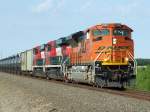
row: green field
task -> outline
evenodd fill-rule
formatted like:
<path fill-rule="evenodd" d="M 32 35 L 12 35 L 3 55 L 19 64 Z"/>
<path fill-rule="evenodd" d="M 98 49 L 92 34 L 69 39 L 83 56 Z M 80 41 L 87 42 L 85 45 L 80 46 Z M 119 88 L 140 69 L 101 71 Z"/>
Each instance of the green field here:
<path fill-rule="evenodd" d="M 150 91 L 150 65 L 149 65 L 145 68 L 138 68 L 137 72 L 136 81 L 136 88 L 141 90 L 145 90 L 148 91 L 146 90 Z"/>

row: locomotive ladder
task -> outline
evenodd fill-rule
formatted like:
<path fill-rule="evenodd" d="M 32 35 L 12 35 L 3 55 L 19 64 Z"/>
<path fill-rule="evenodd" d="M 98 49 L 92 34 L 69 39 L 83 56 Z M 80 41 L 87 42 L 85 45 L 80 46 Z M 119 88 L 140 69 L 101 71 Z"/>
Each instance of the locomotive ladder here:
<path fill-rule="evenodd" d="M 65 77 L 67 75 L 66 70 L 67 72 L 66 68 L 67 69 L 65 65 L 65 63 L 69 60 L 68 56 L 64 61 L 63 63 L 62 61 L 62 65 L 61 70 L 63 73 Z"/>
<path fill-rule="evenodd" d="M 104 49 L 100 51 L 96 58 L 94 59 L 93 70 L 92 74 L 93 78 L 90 80 L 94 82 L 95 78 L 94 77 L 96 75 L 95 72 L 95 62 L 96 62 L 103 52 L 107 50 L 107 48 L 104 48 Z M 102 83 L 101 88 L 105 85 L 104 84 L 102 81 L 103 85 Z"/>

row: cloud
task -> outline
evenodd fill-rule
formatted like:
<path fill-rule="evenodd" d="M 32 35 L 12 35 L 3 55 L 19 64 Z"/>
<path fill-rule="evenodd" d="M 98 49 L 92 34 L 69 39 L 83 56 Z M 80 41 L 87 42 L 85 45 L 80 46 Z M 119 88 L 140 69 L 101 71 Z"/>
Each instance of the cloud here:
<path fill-rule="evenodd" d="M 90 1 L 87 1 L 83 4 L 85 5 L 82 5 L 80 9 L 81 11 L 85 11 L 89 9 L 92 5 L 93 4 L 93 0 L 88 0 Z"/>
<path fill-rule="evenodd" d="M 119 13 L 124 17 L 128 17 L 130 15 L 135 16 L 138 10 L 139 10 L 140 2 L 135 1 L 131 1 L 133 2 L 123 5 L 124 4 L 119 5 L 116 9 L 117 12 L 118 10 L 118 14 Z"/>
<path fill-rule="evenodd" d="M 32 12 L 38 13 L 49 12 L 47 11 L 51 12 L 55 12 L 59 10 L 64 4 L 65 2 L 64 1 L 66 0 L 42 0 L 42 2 L 32 7 Z"/>
<path fill-rule="evenodd" d="M 33 6 L 32 11 L 35 12 L 39 13 L 42 12 L 48 11 L 53 5 L 53 0 L 43 0 L 43 1 L 35 6 Z"/>
<path fill-rule="evenodd" d="M 112 11 L 112 13 L 115 12 L 116 14 L 117 16 L 117 14 L 125 18 L 137 18 L 135 19 L 140 18 L 143 16 L 143 17 L 150 16 L 150 13 L 146 13 L 150 11 L 150 9 L 148 3 L 142 0 L 134 0 L 130 1 L 128 0 L 128 2 L 122 3 L 123 2 L 116 3 L 112 9 L 111 13 Z"/>
<path fill-rule="evenodd" d="M 53 11 L 54 13 L 60 11 L 65 4 L 66 2 L 66 0 L 59 0 L 59 2 L 57 2 Z"/>

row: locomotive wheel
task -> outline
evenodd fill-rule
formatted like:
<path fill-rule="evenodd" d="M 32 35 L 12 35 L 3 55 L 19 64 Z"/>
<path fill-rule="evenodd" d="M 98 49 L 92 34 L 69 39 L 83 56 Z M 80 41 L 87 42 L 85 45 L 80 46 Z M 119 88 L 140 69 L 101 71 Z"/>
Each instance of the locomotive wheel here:
<path fill-rule="evenodd" d="M 102 88 L 105 86 L 105 81 L 99 78 L 96 82 L 96 86 Z"/>
<path fill-rule="evenodd" d="M 66 83 L 69 83 L 69 80 L 68 79 L 64 79 L 65 84 Z"/>
<path fill-rule="evenodd" d="M 46 75 L 46 79 L 48 80 L 52 80 L 51 79 L 50 77 Z"/>
<path fill-rule="evenodd" d="M 45 75 L 47 80 L 51 80 L 50 75 L 49 77 L 50 73 L 51 72 L 46 72 Z M 48 74 L 49 74 L 49 75 L 48 76 Z"/>
<path fill-rule="evenodd" d="M 64 82 L 69 83 L 68 75 L 66 73 L 64 76 Z"/>

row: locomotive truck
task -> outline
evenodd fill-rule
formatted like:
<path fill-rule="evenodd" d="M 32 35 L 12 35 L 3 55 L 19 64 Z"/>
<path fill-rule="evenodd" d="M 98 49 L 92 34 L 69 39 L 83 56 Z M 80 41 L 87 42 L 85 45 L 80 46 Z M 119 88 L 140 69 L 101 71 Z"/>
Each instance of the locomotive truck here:
<path fill-rule="evenodd" d="M 106 24 L 100 24 L 90 27 L 85 30 L 77 32 L 65 37 L 62 37 L 56 40 L 50 41 L 44 44 L 35 47 L 29 50 L 19 53 L 16 55 L 5 58 L 0 60 L 0 70 L 6 72 L 11 72 L 21 74 L 29 74 L 35 76 L 44 77 L 48 79 L 57 79 L 69 82 L 75 81 L 78 82 L 86 83 L 102 87 L 123 87 L 129 84 L 131 80 L 134 80 L 136 75 L 136 63 L 134 59 L 134 43 L 131 34 L 134 31 L 126 25 L 118 23 L 110 23 Z"/>

